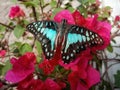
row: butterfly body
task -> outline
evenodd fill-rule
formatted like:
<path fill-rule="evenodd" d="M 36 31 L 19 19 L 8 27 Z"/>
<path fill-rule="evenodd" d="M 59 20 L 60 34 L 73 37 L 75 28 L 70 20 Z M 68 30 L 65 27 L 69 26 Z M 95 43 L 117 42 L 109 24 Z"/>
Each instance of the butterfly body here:
<path fill-rule="evenodd" d="M 103 43 L 103 41 L 101 37 L 97 34 L 83 27 L 80 27 L 75 25 L 71 25 L 67 23 L 67 20 L 63 19 L 61 23 L 59 23 L 52 21 L 40 21 L 32 23 L 27 26 L 28 31 L 35 35 L 36 38 L 41 42 L 43 51 L 46 57 L 46 58 L 50 60 L 53 57 L 56 50 L 56 47 L 59 45 L 61 45 L 62 49 L 61 47 L 62 60 L 65 62 L 63 63 L 70 63 L 76 56 L 78 54 L 82 51 L 89 47 L 92 47 L 98 45 L 102 45 Z"/>

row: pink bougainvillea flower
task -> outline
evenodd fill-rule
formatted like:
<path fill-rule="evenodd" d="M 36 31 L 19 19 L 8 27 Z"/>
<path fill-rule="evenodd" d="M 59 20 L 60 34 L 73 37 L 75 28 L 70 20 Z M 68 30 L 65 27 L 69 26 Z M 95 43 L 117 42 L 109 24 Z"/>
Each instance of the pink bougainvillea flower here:
<path fill-rule="evenodd" d="M 61 46 L 58 46 L 56 49 L 56 53 L 55 53 L 53 58 L 50 60 L 46 60 L 48 59 L 44 58 L 43 62 L 39 64 L 39 68 L 43 70 L 44 74 L 46 74 L 46 75 L 51 73 L 54 69 L 55 66 L 59 64 L 59 61 L 61 57 L 61 52 L 60 54 L 61 50 Z"/>
<path fill-rule="evenodd" d="M 66 88 L 66 83 L 65 83 L 61 81 L 57 81 L 57 83 L 60 87 L 62 89 Z"/>
<path fill-rule="evenodd" d="M 32 74 L 30 75 L 22 81 L 18 83 L 17 90 L 46 90 L 44 88 L 44 84 L 42 80 L 38 79 L 34 79 Z"/>
<path fill-rule="evenodd" d="M 36 58 L 34 54 L 34 53 L 29 52 L 27 53 L 19 58 L 20 59 L 13 58 L 11 59 L 12 69 L 7 72 L 5 76 L 5 79 L 10 82 L 16 83 L 21 81 L 25 79 L 26 77 L 34 72 L 34 67 L 36 62 Z"/>
<path fill-rule="evenodd" d="M 55 21 L 60 23 L 62 20 L 62 19 L 66 19 L 67 20 L 69 24 L 75 24 L 74 19 L 71 14 L 70 11 L 66 10 L 63 10 L 59 12 L 55 15 L 54 19 Z"/>
<path fill-rule="evenodd" d="M 84 78 L 80 77 L 79 74 L 80 71 L 76 72 L 78 71 L 71 72 L 68 77 L 68 81 L 70 82 L 71 90 L 89 90 L 90 87 L 98 83 L 99 81 L 100 83 L 100 76 L 99 72 L 94 69 L 90 66 L 89 65 L 86 69 L 87 76 Z"/>
<path fill-rule="evenodd" d="M 52 60 L 51 62 L 45 59 L 44 60 L 44 61 L 39 64 L 39 68 L 43 70 L 44 74 L 48 75 L 49 74 L 53 71 L 55 66 L 52 64 Z M 54 62 L 54 61 L 53 60 L 53 62 Z"/>
<path fill-rule="evenodd" d="M 12 19 L 16 18 L 17 17 L 24 17 L 25 15 L 24 11 L 18 6 L 12 6 L 10 9 L 9 13 L 9 17 Z"/>
<path fill-rule="evenodd" d="M 62 85 L 61 87 L 60 85 L 60 84 L 59 84 L 51 79 L 49 78 L 48 78 L 44 81 L 43 81 L 39 79 L 35 79 L 34 80 L 33 75 L 29 75 L 27 78 L 22 81 L 18 83 L 17 89 L 20 90 L 62 90 L 63 87 L 63 82 L 61 85 Z"/>

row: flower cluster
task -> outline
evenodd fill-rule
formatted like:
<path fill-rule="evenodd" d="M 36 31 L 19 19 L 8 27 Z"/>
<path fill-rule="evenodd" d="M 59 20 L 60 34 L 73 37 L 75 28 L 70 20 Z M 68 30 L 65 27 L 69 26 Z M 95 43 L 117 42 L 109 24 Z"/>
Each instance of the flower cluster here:
<path fill-rule="evenodd" d="M 72 24 L 84 27 L 89 29 L 98 34 L 102 37 L 104 43 L 101 47 L 97 46 L 92 48 L 89 48 L 84 51 L 78 55 L 74 61 L 75 62 L 73 62 L 69 64 L 65 64 L 62 62 L 61 55 L 61 46 L 59 46 L 56 48 L 56 52 L 52 60 L 47 61 L 45 57 L 43 61 L 38 65 L 36 62 L 36 58 L 34 54 L 29 52 L 19 58 L 18 59 L 14 58 L 11 59 L 12 69 L 7 72 L 5 78 L 8 81 L 14 83 L 18 83 L 17 89 L 20 90 L 61 90 L 66 87 L 69 82 L 71 90 L 89 90 L 91 87 L 99 82 L 100 82 L 100 75 L 98 71 L 92 67 L 89 63 L 90 60 L 92 60 L 92 56 L 90 52 L 94 52 L 94 54 L 96 50 L 98 50 L 106 48 L 110 42 L 110 32 L 111 26 L 109 23 L 100 21 L 97 20 L 98 15 L 94 15 L 94 16 L 92 19 L 91 17 L 85 18 L 77 11 L 76 11 L 72 13 L 67 10 L 63 10 L 56 14 L 54 18 L 54 21 L 59 22 L 61 22 L 62 19 L 66 19 L 70 25 L 71 24 Z M 66 70 L 70 71 L 71 72 L 67 73 L 65 80 L 61 77 L 57 73 L 57 78 L 55 75 L 54 78 L 52 73 L 57 66 L 59 66 Z M 37 72 L 35 68 L 37 65 L 40 67 L 38 68 L 44 72 Z M 16 15 L 16 17 L 18 16 L 20 15 Z M 20 12 L 19 13 L 22 11 L 20 10 L 19 9 Z M 14 17 L 15 16 L 11 17 L 14 18 Z"/>
<path fill-rule="evenodd" d="M 12 19 L 16 18 L 17 16 L 17 18 L 20 17 L 24 17 L 25 15 L 24 11 L 18 6 L 14 6 L 12 7 L 11 8 L 9 13 L 9 17 Z"/>

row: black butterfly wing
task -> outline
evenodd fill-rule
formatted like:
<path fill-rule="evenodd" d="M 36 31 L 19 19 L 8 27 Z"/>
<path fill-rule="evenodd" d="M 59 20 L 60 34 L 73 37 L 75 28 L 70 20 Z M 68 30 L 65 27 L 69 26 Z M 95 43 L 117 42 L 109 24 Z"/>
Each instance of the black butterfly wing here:
<path fill-rule="evenodd" d="M 76 56 L 78 54 L 82 51 L 84 51 L 86 48 L 95 46 L 100 45 L 104 44 L 103 43 L 103 41 L 101 37 L 97 34 L 85 28 L 73 25 L 68 29 L 68 30 L 67 34 L 63 43 L 62 56 L 62 60 L 63 58 L 64 63 L 70 63 Z"/>
<path fill-rule="evenodd" d="M 57 23 L 56 23 L 52 21 L 37 21 L 39 22 L 34 22 L 28 25 L 27 27 L 28 31 L 32 33 L 34 35 L 35 35 L 36 38 L 41 42 L 42 48 L 43 51 L 45 56 L 47 59 L 51 59 L 53 57 L 55 50 L 55 40 L 58 32 L 57 31 L 58 28 Z"/>

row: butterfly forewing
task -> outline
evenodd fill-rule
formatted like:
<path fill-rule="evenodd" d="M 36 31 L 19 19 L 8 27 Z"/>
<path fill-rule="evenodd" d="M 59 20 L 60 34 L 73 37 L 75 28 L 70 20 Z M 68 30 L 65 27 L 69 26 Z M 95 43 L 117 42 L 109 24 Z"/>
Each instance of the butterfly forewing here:
<path fill-rule="evenodd" d="M 70 63 L 76 56 L 76 55 L 80 53 L 81 51 L 86 50 L 86 48 L 95 46 L 100 45 L 104 44 L 103 43 L 103 41 L 101 37 L 97 34 L 83 27 L 75 26 L 77 25 L 72 25 L 68 30 L 68 32 L 65 39 L 63 43 L 62 56 L 62 60 L 63 58 L 64 63 Z"/>
<path fill-rule="evenodd" d="M 28 31 L 32 33 L 34 35 L 35 35 L 36 38 L 41 42 L 42 48 L 43 51 L 45 56 L 46 56 L 47 59 L 51 59 L 53 57 L 55 49 L 55 40 L 57 36 L 57 31 L 58 27 L 56 23 L 52 21 L 37 21 L 39 22 L 34 22 L 28 25 L 27 27 Z"/>

